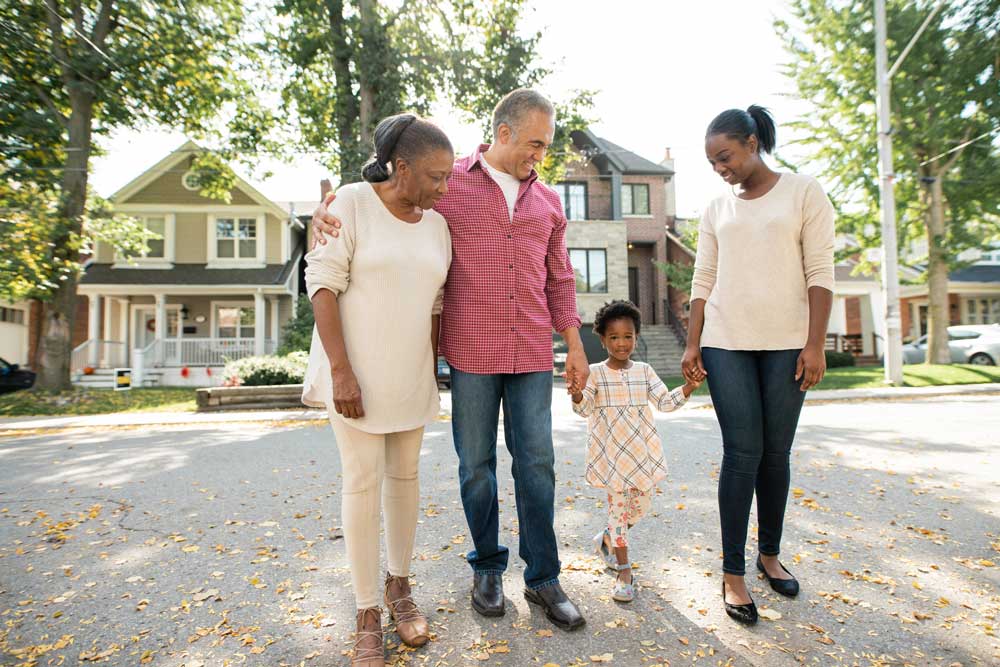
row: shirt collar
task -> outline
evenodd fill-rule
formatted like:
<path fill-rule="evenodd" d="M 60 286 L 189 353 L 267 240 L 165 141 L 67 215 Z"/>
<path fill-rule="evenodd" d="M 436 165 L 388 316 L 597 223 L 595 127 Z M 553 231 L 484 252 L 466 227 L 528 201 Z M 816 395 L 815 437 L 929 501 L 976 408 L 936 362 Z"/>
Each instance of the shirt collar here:
<path fill-rule="evenodd" d="M 485 166 L 480 162 L 486 159 L 482 155 L 490 148 L 490 144 L 483 143 L 479 145 L 472 155 L 466 170 L 471 172 L 474 167 L 478 166 L 485 171 Z M 524 185 L 529 186 L 537 180 L 538 175 L 536 170 L 533 168 L 528 178 L 520 182 Z"/>

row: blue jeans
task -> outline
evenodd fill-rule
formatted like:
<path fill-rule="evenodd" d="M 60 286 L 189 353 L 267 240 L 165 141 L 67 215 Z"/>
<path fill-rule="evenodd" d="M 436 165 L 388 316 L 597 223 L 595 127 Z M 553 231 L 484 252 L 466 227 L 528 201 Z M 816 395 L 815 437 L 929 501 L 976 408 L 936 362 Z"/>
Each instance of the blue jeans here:
<path fill-rule="evenodd" d="M 560 563 L 553 523 L 555 483 L 551 414 L 553 378 L 551 372 L 488 375 L 468 373 L 451 368 L 453 441 L 459 458 L 459 477 L 461 497 L 474 548 L 466 556 L 475 573 L 502 574 L 507 566 L 509 549 L 499 542 L 499 520 L 496 469 L 496 453 L 499 410 L 503 404 L 505 442 L 513 460 L 512 469 L 519 526 L 519 554 L 526 564 L 524 575 L 526 587 L 540 589 L 558 582 Z"/>
<path fill-rule="evenodd" d="M 789 456 L 805 394 L 793 376 L 800 350 L 756 351 L 737 351 L 706 347 L 701 351 L 712 399 L 723 436 L 723 459 L 718 488 L 724 573 L 745 574 L 745 548 L 751 504 L 755 493 L 757 498 L 759 553 L 766 555 L 778 555 L 790 478 Z"/>

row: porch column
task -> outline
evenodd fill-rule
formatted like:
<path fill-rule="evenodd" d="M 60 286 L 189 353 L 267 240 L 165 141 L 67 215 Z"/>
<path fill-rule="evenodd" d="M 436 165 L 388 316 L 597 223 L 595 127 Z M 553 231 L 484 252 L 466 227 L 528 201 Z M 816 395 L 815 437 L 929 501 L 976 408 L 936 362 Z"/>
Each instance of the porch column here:
<path fill-rule="evenodd" d="M 121 342 L 121 352 L 118 364 L 124 366 L 129 366 L 129 357 L 128 353 L 130 343 L 129 338 L 129 299 L 128 297 L 118 299 L 119 315 L 119 325 L 118 338 Z"/>
<path fill-rule="evenodd" d="M 270 297 L 270 322 L 271 338 L 274 349 L 276 351 L 278 344 L 278 340 L 280 333 L 278 318 L 279 308 L 278 309 L 279 297 Z"/>
<path fill-rule="evenodd" d="M 98 363 L 99 347 L 98 341 L 100 338 L 100 312 L 101 296 L 92 294 L 88 296 L 89 300 L 88 321 L 88 339 L 89 343 L 87 364 L 91 367 L 96 367 Z"/>
<path fill-rule="evenodd" d="M 161 294 L 157 294 L 155 298 L 155 338 L 157 341 L 155 359 L 157 363 L 162 363 L 163 359 L 163 340 L 165 336 L 166 320 L 166 302 L 165 295 Z"/>
<path fill-rule="evenodd" d="M 254 338 L 254 354 L 259 356 L 265 354 L 265 337 L 266 325 L 265 318 L 266 316 L 264 295 L 259 291 L 254 294 L 255 337 Z"/>

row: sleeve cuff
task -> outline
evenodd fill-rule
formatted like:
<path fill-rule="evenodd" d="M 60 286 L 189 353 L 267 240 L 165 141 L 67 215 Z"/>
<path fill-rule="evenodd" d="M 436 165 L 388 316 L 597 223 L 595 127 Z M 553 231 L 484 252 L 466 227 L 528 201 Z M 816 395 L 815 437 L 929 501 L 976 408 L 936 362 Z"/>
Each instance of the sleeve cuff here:
<path fill-rule="evenodd" d="M 682 387 L 678 387 L 670 391 L 670 399 L 676 407 L 681 407 L 687 402 L 688 398 L 684 394 Z"/>
<path fill-rule="evenodd" d="M 707 301 L 711 293 L 711 289 L 701 285 L 692 285 L 692 288 L 690 296 L 690 300 L 693 301 L 697 299 L 702 299 Z"/>
<path fill-rule="evenodd" d="M 564 331 L 569 328 L 581 328 L 582 322 L 579 316 L 575 313 L 572 315 L 568 315 L 553 319 L 553 326 L 555 331 L 560 332 Z"/>

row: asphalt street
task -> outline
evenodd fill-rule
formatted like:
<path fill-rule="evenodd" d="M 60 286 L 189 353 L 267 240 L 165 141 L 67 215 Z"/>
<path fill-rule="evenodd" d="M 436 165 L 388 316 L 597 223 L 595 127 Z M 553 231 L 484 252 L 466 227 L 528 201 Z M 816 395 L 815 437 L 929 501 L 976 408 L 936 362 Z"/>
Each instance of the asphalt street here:
<path fill-rule="evenodd" d="M 554 413 L 558 487 L 556 520 L 566 587 L 589 619 L 586 628 L 570 635 L 555 628 L 521 597 L 522 564 L 514 556 L 505 580 L 509 611 L 503 619 L 481 619 L 468 606 L 469 570 L 462 555 L 470 547 L 457 489 L 456 460 L 446 416 L 429 428 L 422 453 L 420 521 L 413 569 L 415 596 L 431 618 L 436 639 L 418 651 L 400 648 L 396 635 L 386 632 L 389 654 L 398 665 L 622 665 L 1000 665 L 1000 396 L 963 396 L 903 401 L 807 405 L 793 453 L 793 479 L 781 559 L 803 584 L 796 600 L 780 598 L 748 568 L 755 598 L 766 617 L 755 629 L 740 628 L 726 617 L 721 605 L 716 486 L 722 442 L 712 409 L 690 409 L 657 418 L 671 470 L 648 517 L 633 532 L 639 599 L 630 605 L 611 601 L 611 579 L 588 548 L 603 520 L 602 493 L 582 483 L 586 423 L 571 413 L 566 395 L 556 395 Z M 353 597 L 340 527 L 339 462 L 330 427 L 318 420 L 86 428 L 0 438 L 0 665 L 153 665 L 166 667 L 232 665 L 346 665 L 353 627 Z M 517 553 L 517 531 L 509 457 L 501 445 L 499 468 L 503 540 Z M 755 551 L 752 524 L 747 566 Z"/>

